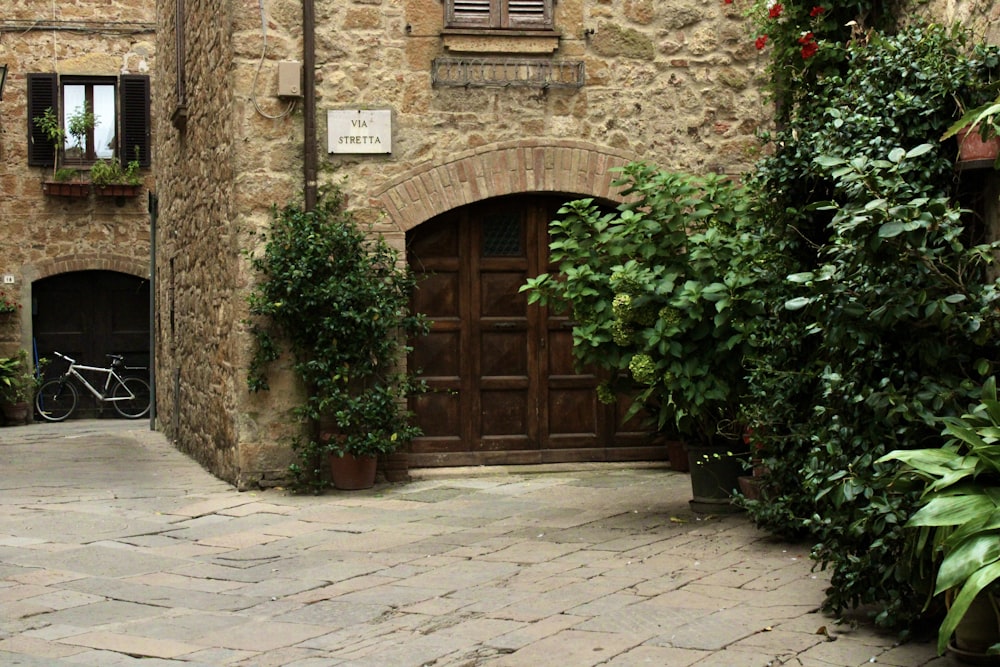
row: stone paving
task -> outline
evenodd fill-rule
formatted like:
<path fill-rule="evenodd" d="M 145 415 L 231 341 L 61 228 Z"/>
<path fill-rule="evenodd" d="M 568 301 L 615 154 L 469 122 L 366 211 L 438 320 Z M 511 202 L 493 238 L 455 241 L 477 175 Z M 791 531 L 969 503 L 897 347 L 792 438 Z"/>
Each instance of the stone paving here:
<path fill-rule="evenodd" d="M 35 666 L 85 665 L 439 667 L 637 666 L 708 667 L 952 666 L 951 657 L 938 658 L 930 642 L 899 643 L 863 624 L 841 624 L 817 612 L 828 579 L 811 568 L 807 545 L 781 543 L 756 530 L 742 515 L 703 517 L 688 510 L 688 477 L 658 466 L 416 471 L 413 482 L 319 496 L 294 496 L 280 490 L 240 493 L 213 477 L 140 422 L 103 420 L 0 428 L 0 664 Z"/>

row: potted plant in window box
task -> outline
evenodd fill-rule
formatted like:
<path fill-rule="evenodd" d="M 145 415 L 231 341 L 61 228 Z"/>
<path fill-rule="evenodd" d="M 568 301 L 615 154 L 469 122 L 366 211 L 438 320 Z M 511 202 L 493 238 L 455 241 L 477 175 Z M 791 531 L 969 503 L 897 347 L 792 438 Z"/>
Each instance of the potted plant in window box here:
<path fill-rule="evenodd" d="M 51 180 L 43 182 L 43 191 L 46 195 L 68 197 L 87 197 L 90 193 L 90 183 L 86 180 L 83 170 L 60 165 L 60 151 L 67 135 L 67 129 L 63 128 L 53 108 L 49 106 L 42 116 L 33 117 L 33 122 L 46 136 L 54 147 L 53 171 Z M 73 146 L 65 148 L 67 157 L 72 154 L 81 159 L 84 150 L 83 146 L 84 138 L 96 123 L 97 118 L 85 104 L 67 119 L 68 132 L 74 139 Z"/>
<path fill-rule="evenodd" d="M 138 159 L 132 160 L 123 168 L 121 162 L 118 158 L 101 159 L 94 163 L 90 172 L 90 179 L 96 195 L 100 196 L 121 198 L 138 196 L 143 188 L 140 170 L 140 163 Z"/>
<path fill-rule="evenodd" d="M 948 611 L 938 630 L 938 653 L 943 654 L 947 647 L 962 661 L 977 664 L 1000 664 L 1000 412 L 995 377 L 984 384 L 979 405 L 961 417 L 945 418 L 947 441 L 941 448 L 892 451 L 878 462 L 899 461 L 906 465 L 895 473 L 894 483 L 904 487 L 917 483 L 922 490 L 921 505 L 905 525 L 914 529 L 907 557 L 912 561 L 911 570 L 930 563 L 936 568 L 935 584 L 930 596 L 944 596 Z"/>

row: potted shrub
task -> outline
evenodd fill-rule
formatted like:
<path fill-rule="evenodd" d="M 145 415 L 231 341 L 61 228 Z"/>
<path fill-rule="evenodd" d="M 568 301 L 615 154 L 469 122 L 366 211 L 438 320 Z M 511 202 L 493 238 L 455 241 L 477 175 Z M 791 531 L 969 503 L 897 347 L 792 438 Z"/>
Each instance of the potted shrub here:
<path fill-rule="evenodd" d="M 7 425 L 26 423 L 35 392 L 39 384 L 38 378 L 32 370 L 26 351 L 20 350 L 17 355 L 12 357 L 0 358 L 0 409 L 3 413 Z"/>
<path fill-rule="evenodd" d="M 945 418 L 947 442 L 940 448 L 892 451 L 878 461 L 900 461 L 906 465 L 894 475 L 899 485 L 919 484 L 923 488 L 920 509 L 905 524 L 914 529 L 910 553 L 913 570 L 929 561 L 937 568 L 932 595 L 945 597 L 947 612 L 938 632 L 938 651 L 940 655 L 949 647 L 961 660 L 985 664 L 985 655 L 1000 656 L 1000 491 L 1000 403 L 997 398 L 995 377 L 983 386 L 981 401 L 971 412 L 960 417 Z"/>
<path fill-rule="evenodd" d="M 622 168 L 622 177 L 614 181 L 628 201 L 610 212 L 589 199 L 566 203 L 549 227 L 551 258 L 559 273 L 542 275 L 528 281 L 529 300 L 573 311 L 574 356 L 581 365 L 605 369 L 614 380 L 601 389 L 602 399 L 631 396 L 640 387 L 629 418 L 643 408 L 656 414 L 658 430 L 675 433 L 686 440 L 695 510 L 714 512 L 736 509 L 729 503 L 745 464 L 746 445 L 742 440 L 741 399 L 745 392 L 745 360 L 751 345 L 753 328 L 761 315 L 754 271 L 758 254 L 755 231 L 749 225 L 743 188 L 719 175 L 696 176 L 662 171 L 638 162 Z"/>
<path fill-rule="evenodd" d="M 408 269 L 400 266 L 398 254 L 381 236 L 373 238 L 359 227 L 338 188 L 323 188 L 314 210 L 307 212 L 291 205 L 275 210 L 271 230 L 262 236 L 263 254 L 251 257 L 251 265 L 261 277 L 249 295 L 250 328 L 258 343 L 247 377 L 251 391 L 268 390 L 266 375 L 269 363 L 277 359 L 284 344 L 294 356 L 294 370 L 307 391 L 307 399 L 296 413 L 316 426 L 310 434 L 293 442 L 298 461 L 290 468 L 298 487 L 318 491 L 328 485 L 327 463 L 334 467 L 363 458 L 367 477 L 361 487 L 374 484 L 374 460 L 401 448 L 420 431 L 409 422 L 404 406 L 408 395 L 423 388 L 412 373 L 402 369 L 408 336 L 427 333 L 426 319 L 409 312 L 408 305 L 414 280 Z"/>

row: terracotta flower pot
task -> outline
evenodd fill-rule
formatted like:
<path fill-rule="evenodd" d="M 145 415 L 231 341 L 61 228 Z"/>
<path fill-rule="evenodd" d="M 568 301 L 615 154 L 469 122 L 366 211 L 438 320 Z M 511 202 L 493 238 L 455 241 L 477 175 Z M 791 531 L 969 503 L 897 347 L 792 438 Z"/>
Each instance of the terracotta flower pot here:
<path fill-rule="evenodd" d="M 0 409 L 4 415 L 5 424 L 9 426 L 26 424 L 28 420 L 30 405 L 26 402 L 10 403 L 5 401 L 0 404 Z"/>
<path fill-rule="evenodd" d="M 356 456 L 346 453 L 343 455 L 331 454 L 329 460 L 332 481 L 335 487 L 340 490 L 360 490 L 374 487 L 377 465 L 377 457 L 371 456 Z"/>
<path fill-rule="evenodd" d="M 963 169 L 980 168 L 988 168 L 993 166 L 1000 152 L 1000 136 L 992 136 L 984 141 L 977 129 L 964 128 L 956 134 L 959 149 L 958 160 L 958 166 Z"/>

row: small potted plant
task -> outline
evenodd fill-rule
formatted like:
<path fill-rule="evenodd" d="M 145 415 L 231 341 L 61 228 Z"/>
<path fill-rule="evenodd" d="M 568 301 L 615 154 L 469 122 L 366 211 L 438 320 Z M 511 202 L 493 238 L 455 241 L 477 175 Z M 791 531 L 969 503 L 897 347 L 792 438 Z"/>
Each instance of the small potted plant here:
<path fill-rule="evenodd" d="M 947 442 L 940 448 L 892 451 L 878 462 L 899 461 L 906 465 L 895 473 L 894 485 L 922 485 L 921 506 L 905 525 L 914 529 L 909 554 L 913 570 L 930 561 L 937 569 L 931 596 L 944 596 L 948 611 L 938 630 L 938 654 L 950 649 L 961 661 L 985 664 L 986 656 L 1000 657 L 1000 492 L 1000 412 L 995 377 L 984 384 L 980 403 L 971 412 L 960 417 L 945 418 Z"/>
<path fill-rule="evenodd" d="M 11 316 L 20 310 L 20 305 L 17 301 L 16 298 L 8 294 L 6 290 L 0 289 L 0 319 Z"/>
<path fill-rule="evenodd" d="M 0 408 L 8 425 L 23 424 L 27 422 L 31 404 L 39 384 L 38 378 L 32 369 L 26 351 L 22 349 L 13 357 L 0 358 Z"/>
<path fill-rule="evenodd" d="M 87 181 L 82 170 L 65 166 L 66 162 L 83 160 L 83 142 L 88 132 L 93 129 L 97 119 L 86 103 L 67 119 L 68 134 L 74 138 L 73 146 L 65 147 L 67 129 L 62 126 L 56 113 L 52 107 L 47 108 L 42 116 L 33 117 L 33 122 L 46 136 L 54 147 L 53 171 L 51 180 L 43 182 L 43 192 L 48 195 L 70 197 L 88 197 L 90 192 L 90 185 Z M 64 158 L 59 159 L 65 150 Z"/>

